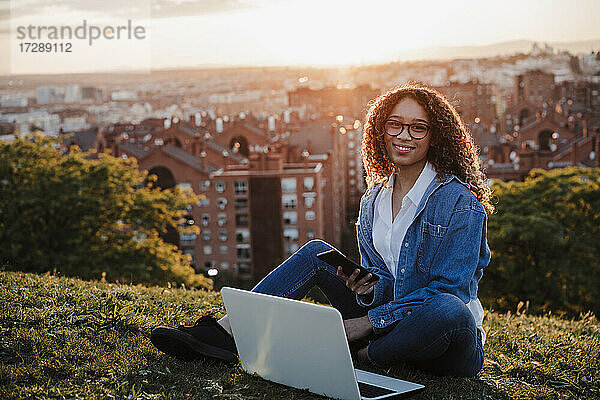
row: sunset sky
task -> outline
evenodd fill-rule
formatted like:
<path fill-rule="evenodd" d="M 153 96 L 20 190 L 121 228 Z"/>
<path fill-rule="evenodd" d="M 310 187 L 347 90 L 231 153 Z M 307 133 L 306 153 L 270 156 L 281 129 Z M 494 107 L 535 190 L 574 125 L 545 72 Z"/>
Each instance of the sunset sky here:
<path fill-rule="evenodd" d="M 600 1 L 592 0 L 559 1 L 551 0 L 453 1 L 371 1 L 285 0 L 169 0 L 137 1 L 147 5 L 146 13 L 121 7 L 106 7 L 107 1 L 57 0 L 12 0 L 27 5 L 28 18 L 40 21 L 40 15 L 51 15 L 55 24 L 59 17 L 71 22 L 101 18 L 128 18 L 150 27 L 149 63 L 152 69 L 189 66 L 218 65 L 338 65 L 382 62 L 415 57 L 415 50 L 439 46 L 484 45 L 516 39 L 526 39 L 547 42 L 560 42 L 600 39 Z M 115 61 L 110 50 L 100 46 L 97 50 L 106 64 L 75 59 L 67 64 L 61 64 L 62 73 L 115 67 Z M 0 0 L 0 46 L 3 56 L 9 54 L 10 1 Z M 0 74 L 7 74 L 7 60 L 0 67 Z M 138 17 L 151 14 L 150 22 L 145 18 Z M 129 4 L 123 1 L 114 4 Z"/>

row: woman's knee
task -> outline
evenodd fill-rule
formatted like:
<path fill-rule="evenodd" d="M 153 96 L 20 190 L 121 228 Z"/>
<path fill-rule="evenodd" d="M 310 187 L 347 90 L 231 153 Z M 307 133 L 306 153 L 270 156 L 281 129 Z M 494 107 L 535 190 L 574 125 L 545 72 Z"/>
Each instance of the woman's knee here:
<path fill-rule="evenodd" d="M 466 359 L 473 354 L 477 332 L 474 319 L 469 309 L 461 299 L 454 295 L 446 293 L 441 293 L 428 299 L 419 311 L 410 315 L 405 322 L 400 321 L 389 333 L 371 343 L 368 350 L 369 359 L 376 365 L 384 366 L 400 361 L 414 362 L 421 368 L 444 375 L 452 375 L 473 376 L 479 371 L 473 367 L 478 365 L 477 360 Z M 465 363 L 460 362 L 461 357 L 465 357 Z"/>
<path fill-rule="evenodd" d="M 322 240 L 318 239 L 313 239 L 303 245 L 297 252 L 303 256 L 308 257 L 315 256 L 320 253 L 333 249 L 334 247 L 326 242 Z"/>
<path fill-rule="evenodd" d="M 475 328 L 475 322 L 472 314 L 464 302 L 458 297 L 449 293 L 441 293 L 434 296 L 427 301 L 428 306 L 434 310 L 430 311 L 434 314 L 440 325 L 444 326 L 448 329 L 457 329 L 470 327 Z"/>

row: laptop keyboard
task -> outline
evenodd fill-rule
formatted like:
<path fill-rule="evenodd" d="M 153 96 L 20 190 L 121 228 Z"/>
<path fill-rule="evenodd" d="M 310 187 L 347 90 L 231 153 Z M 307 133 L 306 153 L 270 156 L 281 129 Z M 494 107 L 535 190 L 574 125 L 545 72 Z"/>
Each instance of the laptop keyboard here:
<path fill-rule="evenodd" d="M 359 390 L 362 397 L 373 398 L 393 393 L 395 392 L 381 387 L 368 384 L 362 382 L 358 382 Z"/>

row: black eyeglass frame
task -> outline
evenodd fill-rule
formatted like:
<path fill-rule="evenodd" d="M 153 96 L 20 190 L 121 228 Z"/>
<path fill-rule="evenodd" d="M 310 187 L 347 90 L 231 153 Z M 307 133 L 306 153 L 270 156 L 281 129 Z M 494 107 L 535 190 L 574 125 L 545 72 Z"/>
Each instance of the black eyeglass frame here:
<path fill-rule="evenodd" d="M 392 137 L 396 137 L 404 132 L 404 127 L 407 126 L 408 128 L 408 133 L 411 138 L 416 140 L 420 140 L 425 138 L 429 134 L 430 130 L 430 126 L 424 123 L 419 122 L 410 124 L 406 123 L 402 123 L 391 119 L 384 122 L 384 133 Z M 387 125 L 391 121 L 401 125 L 401 129 L 397 134 L 393 135 L 388 132 Z M 427 130 L 423 136 L 415 137 L 411 132 L 414 125 L 424 126 Z"/>

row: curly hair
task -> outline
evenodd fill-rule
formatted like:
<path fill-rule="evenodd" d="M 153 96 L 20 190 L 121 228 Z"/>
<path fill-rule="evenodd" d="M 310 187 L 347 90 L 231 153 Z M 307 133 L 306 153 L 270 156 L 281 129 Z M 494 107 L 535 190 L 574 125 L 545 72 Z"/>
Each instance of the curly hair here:
<path fill-rule="evenodd" d="M 459 115 L 455 109 L 441 93 L 420 83 L 410 82 L 382 94 L 370 102 L 364 125 L 361 151 L 368 187 L 372 188 L 375 183 L 385 181 L 396 168 L 387 153 L 383 136 L 385 122 L 396 104 L 402 99 L 408 97 L 412 98 L 424 108 L 430 119 L 430 146 L 427 153 L 427 159 L 435 168 L 438 173 L 453 174 L 466 183 L 489 214 L 495 211 L 490 199 L 491 191 L 486 182 L 486 175 L 479 161 L 478 152 L 470 134 L 466 129 Z"/>

